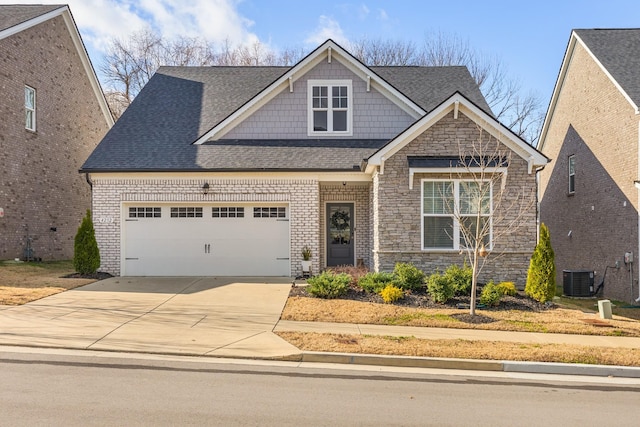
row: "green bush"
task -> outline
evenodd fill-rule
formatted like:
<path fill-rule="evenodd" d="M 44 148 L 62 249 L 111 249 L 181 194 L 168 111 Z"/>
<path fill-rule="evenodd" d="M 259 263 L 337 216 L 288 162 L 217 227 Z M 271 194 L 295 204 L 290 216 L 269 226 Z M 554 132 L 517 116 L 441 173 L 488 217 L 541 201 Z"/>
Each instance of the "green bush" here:
<path fill-rule="evenodd" d="M 503 295 L 516 296 L 518 292 L 516 287 L 514 283 L 512 282 L 501 282 L 496 285 L 502 289 Z"/>
<path fill-rule="evenodd" d="M 306 290 L 313 296 L 326 299 L 331 299 L 338 298 L 346 294 L 348 290 L 351 278 L 348 274 L 342 273 L 337 274 L 330 271 L 325 271 L 319 275 L 312 277 L 307 280 L 308 285 Z"/>
<path fill-rule="evenodd" d="M 470 295 L 472 284 L 473 272 L 472 268 L 467 266 L 466 262 L 462 268 L 457 265 L 450 265 L 444 273 L 444 274 L 452 283 L 455 289 L 455 295 Z"/>
<path fill-rule="evenodd" d="M 526 294 L 536 300 L 543 303 L 551 300 L 555 296 L 556 288 L 556 272 L 554 258 L 554 252 L 551 246 L 549 231 L 545 225 L 541 223 L 540 230 L 540 239 L 535 249 L 530 261 L 525 289 Z"/>
<path fill-rule="evenodd" d="M 380 294 L 383 299 L 385 303 L 392 303 L 402 298 L 403 298 L 404 294 L 403 290 L 399 288 L 392 284 L 388 284 L 385 288 L 380 291 Z"/>
<path fill-rule="evenodd" d="M 425 276 L 423 272 L 413 265 L 408 263 L 396 263 L 394 270 L 394 274 L 396 277 L 396 282 L 399 287 L 404 290 L 418 290 L 424 287 Z"/>
<path fill-rule="evenodd" d="M 87 210 L 86 216 L 84 217 L 75 237 L 74 244 L 74 256 L 73 260 L 74 268 L 78 273 L 88 275 L 96 272 L 100 265 L 100 257 L 99 250 L 95 236 L 95 232 L 91 217 L 91 211 Z"/>
<path fill-rule="evenodd" d="M 394 281 L 395 277 L 392 273 L 384 272 L 370 272 L 363 276 L 358 280 L 358 284 L 364 291 L 375 293 L 379 293 L 383 289 L 390 283 Z"/>
<path fill-rule="evenodd" d="M 436 303 L 445 303 L 455 295 L 455 287 L 449 278 L 437 272 L 428 277 L 426 282 L 427 292 Z"/>
<path fill-rule="evenodd" d="M 489 306 L 497 306 L 500 302 L 504 294 L 504 288 L 497 284 L 491 281 L 482 288 L 480 299 L 480 303 Z"/>

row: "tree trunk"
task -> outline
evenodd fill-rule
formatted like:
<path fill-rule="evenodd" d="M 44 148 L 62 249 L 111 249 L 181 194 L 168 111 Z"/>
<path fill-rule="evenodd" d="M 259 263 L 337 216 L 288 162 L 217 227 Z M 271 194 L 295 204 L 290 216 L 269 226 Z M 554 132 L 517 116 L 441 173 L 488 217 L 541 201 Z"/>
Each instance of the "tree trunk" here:
<path fill-rule="evenodd" d="M 478 248 L 476 247 L 473 254 L 473 261 L 472 270 L 473 268 L 472 281 L 471 293 L 470 304 L 470 315 L 475 317 L 476 303 L 476 296 L 478 269 Z"/>

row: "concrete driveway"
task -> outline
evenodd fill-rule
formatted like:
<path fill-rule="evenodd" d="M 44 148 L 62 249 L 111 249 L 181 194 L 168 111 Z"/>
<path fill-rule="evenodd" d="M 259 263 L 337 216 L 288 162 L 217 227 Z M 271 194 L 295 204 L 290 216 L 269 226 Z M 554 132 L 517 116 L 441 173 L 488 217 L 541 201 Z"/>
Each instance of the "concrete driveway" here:
<path fill-rule="evenodd" d="M 23 305 L 0 310 L 0 344 L 120 351 L 185 354 L 251 358 L 284 358 L 302 353 L 298 349 L 280 338 L 272 332 L 279 319 L 292 283 L 287 278 L 181 278 L 117 277 L 98 282 Z"/>

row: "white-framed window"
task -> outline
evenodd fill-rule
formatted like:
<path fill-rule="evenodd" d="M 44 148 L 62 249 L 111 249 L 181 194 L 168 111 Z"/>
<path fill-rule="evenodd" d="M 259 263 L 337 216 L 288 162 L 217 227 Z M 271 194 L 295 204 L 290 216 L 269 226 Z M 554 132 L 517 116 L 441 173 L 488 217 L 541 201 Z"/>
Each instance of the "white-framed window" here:
<path fill-rule="evenodd" d="M 317 135 L 340 135 L 351 136 L 353 127 L 352 123 L 353 107 L 352 80 L 308 80 L 308 133 L 310 136 Z"/>
<path fill-rule="evenodd" d="M 468 230 L 470 235 L 475 235 L 478 217 L 480 218 L 480 226 L 488 230 L 484 237 L 483 242 L 487 249 L 491 249 L 492 243 L 492 225 L 491 221 L 492 203 L 492 190 L 490 181 L 480 182 L 460 179 L 444 180 L 431 180 L 423 179 L 422 184 L 422 250 L 459 250 L 466 247 L 464 230 Z"/>
<path fill-rule="evenodd" d="M 170 218 L 203 218 L 203 207 L 170 207 Z"/>
<path fill-rule="evenodd" d="M 36 132 L 36 90 L 29 86 L 25 86 L 25 129 Z"/>
<path fill-rule="evenodd" d="M 244 218 L 244 207 L 212 207 L 212 218 Z"/>
<path fill-rule="evenodd" d="M 129 207 L 129 218 L 161 218 L 161 207 Z"/>
<path fill-rule="evenodd" d="M 286 207 L 254 207 L 253 214 L 254 218 L 286 218 Z"/>
<path fill-rule="evenodd" d="M 575 155 L 572 155 L 568 157 L 568 190 L 569 194 L 574 194 L 575 192 Z"/>

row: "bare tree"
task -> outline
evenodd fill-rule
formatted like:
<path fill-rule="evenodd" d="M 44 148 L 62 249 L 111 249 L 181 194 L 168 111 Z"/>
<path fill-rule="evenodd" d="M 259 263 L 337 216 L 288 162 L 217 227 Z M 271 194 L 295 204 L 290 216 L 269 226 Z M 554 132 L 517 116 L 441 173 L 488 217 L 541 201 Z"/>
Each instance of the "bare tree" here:
<path fill-rule="evenodd" d="M 458 227 L 461 251 L 465 254 L 473 272 L 471 292 L 470 314 L 475 316 L 477 286 L 480 273 L 490 257 L 496 258 L 502 255 L 496 248 L 505 236 L 514 234 L 522 227 L 531 224 L 536 201 L 534 188 L 519 188 L 507 184 L 508 175 L 507 170 L 511 160 L 511 151 L 507 149 L 497 140 L 478 127 L 478 138 L 469 145 L 458 144 L 459 156 L 458 167 L 460 171 L 451 177 L 459 182 L 458 197 L 453 196 L 453 187 L 443 192 L 444 202 Z"/>

